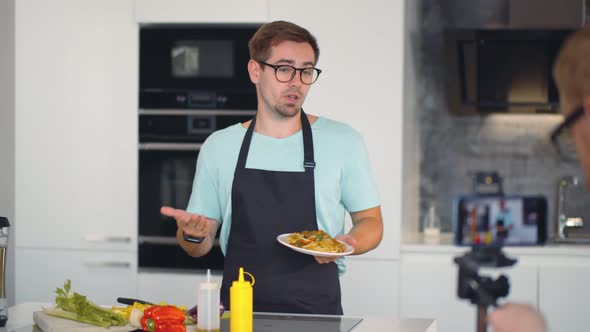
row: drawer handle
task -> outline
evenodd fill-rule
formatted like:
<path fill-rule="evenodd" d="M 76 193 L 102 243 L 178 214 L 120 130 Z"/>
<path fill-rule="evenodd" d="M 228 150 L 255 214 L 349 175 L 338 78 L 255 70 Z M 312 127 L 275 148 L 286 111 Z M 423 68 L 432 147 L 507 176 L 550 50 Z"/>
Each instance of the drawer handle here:
<path fill-rule="evenodd" d="M 86 241 L 91 242 L 99 242 L 118 243 L 131 243 L 131 237 L 127 236 L 108 236 L 97 234 L 87 234 L 84 238 Z"/>
<path fill-rule="evenodd" d="M 98 262 L 85 262 L 84 265 L 91 268 L 131 268 L 131 263 L 129 262 L 113 261 L 102 261 Z"/>

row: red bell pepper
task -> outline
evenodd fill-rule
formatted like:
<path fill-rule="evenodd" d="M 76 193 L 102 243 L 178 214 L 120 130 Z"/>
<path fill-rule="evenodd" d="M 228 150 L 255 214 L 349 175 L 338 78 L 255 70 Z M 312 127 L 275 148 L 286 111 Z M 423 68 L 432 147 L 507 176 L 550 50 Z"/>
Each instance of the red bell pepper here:
<path fill-rule="evenodd" d="M 186 326 L 184 325 L 185 317 L 185 312 L 173 306 L 151 306 L 144 310 L 144 314 L 141 320 L 142 329 L 146 331 L 155 332 L 186 332 Z"/>

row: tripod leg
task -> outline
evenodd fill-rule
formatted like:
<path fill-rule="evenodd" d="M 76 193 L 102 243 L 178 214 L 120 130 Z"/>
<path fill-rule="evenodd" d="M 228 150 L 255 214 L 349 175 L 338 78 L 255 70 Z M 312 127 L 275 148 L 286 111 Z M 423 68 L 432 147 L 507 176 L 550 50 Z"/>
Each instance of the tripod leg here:
<path fill-rule="evenodd" d="M 487 330 L 487 306 L 478 305 L 477 310 L 477 332 L 486 332 Z"/>

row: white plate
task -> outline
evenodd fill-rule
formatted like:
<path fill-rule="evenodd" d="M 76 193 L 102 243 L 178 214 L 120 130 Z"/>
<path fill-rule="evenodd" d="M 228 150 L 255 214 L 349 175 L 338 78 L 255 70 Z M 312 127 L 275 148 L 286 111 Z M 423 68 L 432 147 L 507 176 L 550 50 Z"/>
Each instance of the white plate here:
<path fill-rule="evenodd" d="M 315 256 L 322 257 L 340 257 L 348 255 L 354 252 L 354 248 L 346 243 L 338 240 L 337 241 L 345 245 L 346 247 L 345 251 L 340 253 L 335 253 L 318 251 L 310 250 L 302 248 L 289 244 L 287 238 L 292 233 L 285 233 L 287 234 L 282 234 L 277 237 L 277 241 L 287 247 L 298 252 Z"/>

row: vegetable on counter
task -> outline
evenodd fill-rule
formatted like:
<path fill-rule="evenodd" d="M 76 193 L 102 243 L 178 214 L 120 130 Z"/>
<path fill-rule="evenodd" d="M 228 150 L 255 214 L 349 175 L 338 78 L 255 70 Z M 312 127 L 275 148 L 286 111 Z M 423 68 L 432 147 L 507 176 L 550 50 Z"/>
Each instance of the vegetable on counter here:
<path fill-rule="evenodd" d="M 151 306 L 153 306 L 153 304 L 143 304 L 138 302 L 134 302 L 133 305 L 129 305 L 125 307 L 122 307 L 112 306 L 111 310 L 119 314 L 131 322 L 131 316 L 135 313 L 140 312 L 142 315 L 144 310 Z M 132 324 L 132 326 L 136 326 L 135 325 Z M 137 325 L 138 328 L 140 326 L 138 325 Z"/>
<path fill-rule="evenodd" d="M 90 301 L 84 296 L 75 292 L 70 292 L 71 288 L 71 281 L 68 279 L 65 283 L 63 289 L 57 288 L 54 308 L 44 308 L 43 311 L 47 314 L 53 316 L 72 320 L 99 326 L 103 327 L 118 326 L 123 326 L 127 324 L 127 320 L 122 316 L 114 312 L 110 309 L 101 307 Z"/>
<path fill-rule="evenodd" d="M 195 306 L 190 309 L 186 310 L 185 312 L 187 316 L 187 321 L 185 321 L 185 323 L 186 325 L 188 320 L 189 322 L 189 320 L 195 323 L 197 322 L 198 316 L 198 306 L 195 305 Z M 223 317 L 224 311 L 225 313 L 225 308 L 222 303 L 220 306 L 219 313 L 220 317 Z"/>
<path fill-rule="evenodd" d="M 141 325 L 143 330 L 153 332 L 186 332 L 185 319 L 185 312 L 182 310 L 174 306 L 167 305 L 165 306 L 152 306 L 144 310 L 143 316 L 141 319 Z"/>
<path fill-rule="evenodd" d="M 129 325 L 133 327 L 140 328 L 142 327 L 141 319 L 143 318 L 144 312 L 148 308 L 156 306 L 166 306 L 169 305 L 165 302 L 160 302 L 159 305 L 155 305 L 150 303 L 133 302 L 133 304 L 126 307 L 119 307 L 113 306 L 112 309 L 115 312 L 123 316 L 127 320 Z M 186 306 L 182 305 L 180 306 L 175 305 L 173 306 L 179 309 L 185 314 L 184 325 L 192 325 L 196 324 L 196 305 L 194 311 L 195 316 L 193 320 L 186 309 Z"/>

